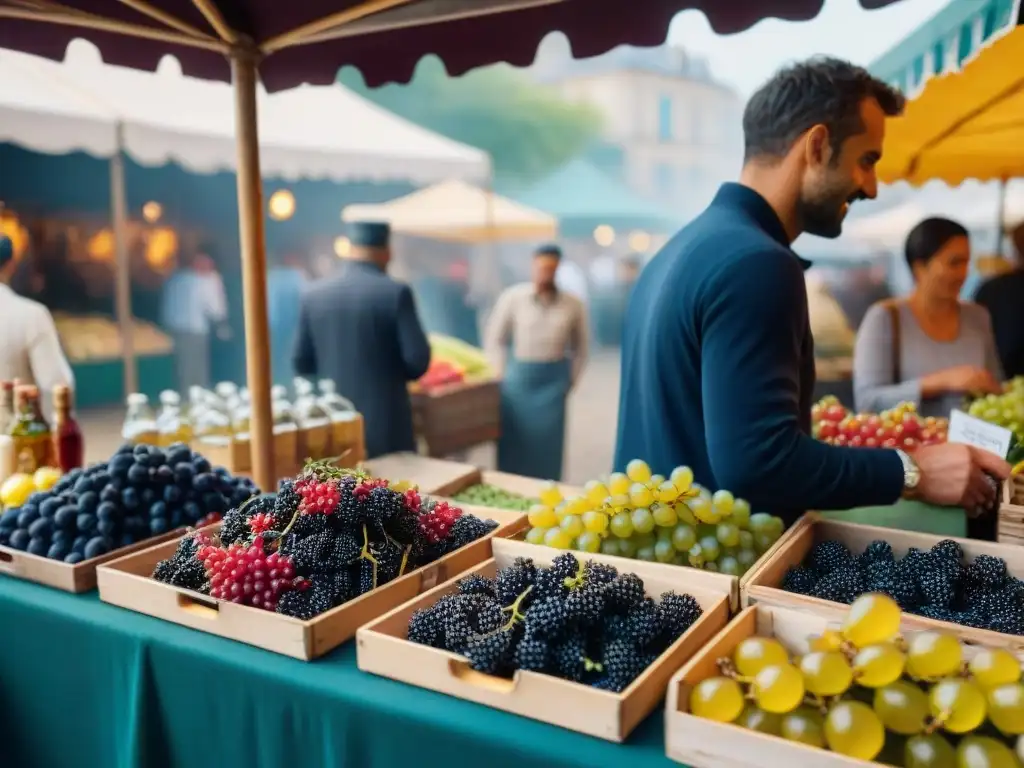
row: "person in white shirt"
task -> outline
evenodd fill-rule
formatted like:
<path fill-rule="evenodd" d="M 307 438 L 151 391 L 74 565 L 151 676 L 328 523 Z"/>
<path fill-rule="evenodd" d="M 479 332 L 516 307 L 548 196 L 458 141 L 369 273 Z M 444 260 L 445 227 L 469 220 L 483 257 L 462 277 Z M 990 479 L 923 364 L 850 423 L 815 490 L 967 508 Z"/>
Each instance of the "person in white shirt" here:
<path fill-rule="evenodd" d="M 211 329 L 221 338 L 226 338 L 229 332 L 225 323 L 227 318 L 227 304 L 224 286 L 213 260 L 205 250 L 200 250 L 184 267 L 173 274 L 164 285 L 161 324 L 170 334 L 174 342 L 179 392 L 187 392 L 191 386 L 209 387 L 211 380 Z"/>
<path fill-rule="evenodd" d="M 3 320 L 0 324 L 0 380 L 19 380 L 24 384 L 35 384 L 40 390 L 44 413 L 51 416 L 51 394 L 55 386 L 62 384 L 74 389 L 73 373 L 62 349 L 52 315 L 44 305 L 19 295 L 10 288 L 8 283 L 16 267 L 12 241 L 0 234 L 0 316 Z M 5 431 L 8 425 L 0 425 L 0 430 Z"/>

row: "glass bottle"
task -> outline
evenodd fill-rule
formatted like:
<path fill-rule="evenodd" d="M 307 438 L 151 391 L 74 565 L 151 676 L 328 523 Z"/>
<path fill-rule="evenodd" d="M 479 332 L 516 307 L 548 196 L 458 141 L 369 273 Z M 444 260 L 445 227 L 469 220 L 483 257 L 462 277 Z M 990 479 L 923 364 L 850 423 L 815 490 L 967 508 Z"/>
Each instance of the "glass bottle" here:
<path fill-rule="evenodd" d="M 127 408 L 122 433 L 123 439 L 130 443 L 156 445 L 159 440 L 159 433 L 154 415 L 150 406 L 148 397 L 141 393 L 131 393 L 126 399 Z"/>
<path fill-rule="evenodd" d="M 356 410 L 352 402 L 337 393 L 335 381 L 328 379 L 321 379 L 318 383 L 320 395 L 318 402 L 328 413 L 333 421 L 350 421 L 355 418 Z"/>
<path fill-rule="evenodd" d="M 314 386 L 309 380 L 297 377 L 294 381 L 296 397 L 293 410 L 301 430 L 300 441 L 300 451 L 302 458 L 323 459 L 332 455 L 332 431 L 330 414 L 318 400 Z"/>
<path fill-rule="evenodd" d="M 285 431 L 289 429 L 296 429 L 298 425 L 290 403 L 287 398 L 288 393 L 286 387 L 282 385 L 274 385 L 271 390 L 271 398 L 273 425 L 275 432 Z"/>
<path fill-rule="evenodd" d="M 14 383 L 10 381 L 0 381 L 0 484 L 16 471 L 15 451 L 13 438 L 7 433 L 14 419 Z"/>
<path fill-rule="evenodd" d="M 161 407 L 157 420 L 157 424 L 159 435 L 159 445 L 166 446 L 179 442 L 189 444 L 192 439 L 192 429 L 181 407 L 181 396 L 173 390 L 163 390 L 159 396 Z"/>
<path fill-rule="evenodd" d="M 53 458 L 52 432 L 41 411 L 38 388 L 30 385 L 17 387 L 15 394 L 16 404 L 16 417 L 11 426 L 9 433 L 13 440 L 16 466 L 18 472 L 32 474 L 39 468 L 54 465 Z"/>
<path fill-rule="evenodd" d="M 69 387 L 65 385 L 56 385 L 53 390 L 53 399 L 55 419 L 55 425 L 53 439 L 56 465 L 65 474 L 74 469 L 82 467 L 84 463 L 84 439 L 77 420 L 73 416 L 72 394 Z"/>
<path fill-rule="evenodd" d="M 237 393 L 237 400 L 228 406 L 230 410 L 231 427 L 236 439 L 241 440 L 249 440 L 251 408 L 248 389 L 244 388 Z"/>

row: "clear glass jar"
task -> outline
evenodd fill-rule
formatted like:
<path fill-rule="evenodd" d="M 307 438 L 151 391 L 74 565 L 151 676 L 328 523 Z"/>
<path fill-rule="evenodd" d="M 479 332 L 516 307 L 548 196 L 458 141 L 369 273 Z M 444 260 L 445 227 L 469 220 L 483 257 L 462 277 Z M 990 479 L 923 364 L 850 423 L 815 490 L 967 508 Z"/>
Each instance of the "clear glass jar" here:
<path fill-rule="evenodd" d="M 158 444 L 159 436 L 156 419 L 147 396 L 141 393 L 131 393 L 126 399 L 126 414 L 122 430 L 122 438 L 134 444 Z"/>
<path fill-rule="evenodd" d="M 161 406 L 156 420 L 160 445 L 167 446 L 177 442 L 190 443 L 193 437 L 193 433 L 191 425 L 181 406 L 181 396 L 174 390 L 165 390 L 160 393 L 159 398 Z"/>

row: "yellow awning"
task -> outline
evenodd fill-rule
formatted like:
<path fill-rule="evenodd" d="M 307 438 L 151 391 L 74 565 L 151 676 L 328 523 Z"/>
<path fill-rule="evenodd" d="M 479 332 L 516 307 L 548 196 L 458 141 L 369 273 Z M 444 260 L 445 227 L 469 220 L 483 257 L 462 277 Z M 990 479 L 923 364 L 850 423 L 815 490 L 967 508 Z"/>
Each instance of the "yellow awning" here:
<path fill-rule="evenodd" d="M 960 71 L 935 78 L 927 83 L 918 97 L 909 102 L 904 116 L 888 120 L 883 157 L 878 167 L 879 180 L 888 183 L 902 180 L 917 185 L 937 178 L 954 187 L 968 179 L 991 181 L 1024 176 L 1024 27 L 1018 27 L 984 49 Z"/>
<path fill-rule="evenodd" d="M 381 204 L 373 205 L 349 205 L 342 211 L 342 219 L 347 222 L 372 220 L 389 222 L 395 232 L 457 242 L 478 243 L 514 240 L 537 240 L 554 238 L 557 233 L 557 220 L 550 215 L 461 181 L 450 180 Z"/>

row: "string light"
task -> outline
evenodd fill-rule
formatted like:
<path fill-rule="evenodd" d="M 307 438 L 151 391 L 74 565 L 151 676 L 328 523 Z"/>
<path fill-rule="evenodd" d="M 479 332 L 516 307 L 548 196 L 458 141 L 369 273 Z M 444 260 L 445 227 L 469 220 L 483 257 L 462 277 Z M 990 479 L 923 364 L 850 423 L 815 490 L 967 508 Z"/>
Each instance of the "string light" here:
<path fill-rule="evenodd" d="M 292 217 L 295 211 L 296 205 L 294 196 L 288 189 L 281 189 L 274 192 L 269 198 L 268 207 L 270 217 L 277 221 L 284 221 Z"/>

